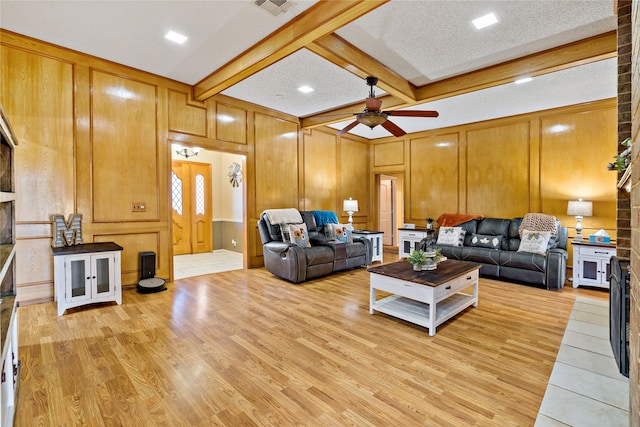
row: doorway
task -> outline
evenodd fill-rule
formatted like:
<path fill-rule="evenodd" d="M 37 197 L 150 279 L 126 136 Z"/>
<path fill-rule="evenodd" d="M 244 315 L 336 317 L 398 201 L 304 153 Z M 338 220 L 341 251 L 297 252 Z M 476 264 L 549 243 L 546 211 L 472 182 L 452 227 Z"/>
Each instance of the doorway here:
<path fill-rule="evenodd" d="M 397 246 L 398 242 L 397 229 L 400 228 L 403 220 L 403 210 L 402 175 L 398 174 L 380 174 L 378 177 L 378 211 L 379 215 L 378 222 L 380 230 L 384 232 L 383 243 L 384 246 Z"/>
<path fill-rule="evenodd" d="M 245 222 L 244 214 L 246 193 L 242 173 L 245 167 L 245 155 L 209 150 L 200 150 L 197 155 L 186 159 L 178 154 L 172 149 L 172 169 L 171 173 L 172 193 L 174 193 L 174 176 L 179 177 L 183 187 L 182 194 L 190 193 L 191 201 L 182 203 L 182 216 L 179 211 L 175 198 L 175 194 L 171 194 L 172 218 L 171 237 L 173 244 L 173 280 L 225 271 L 242 269 L 246 266 L 245 254 L 246 240 L 244 236 Z M 188 211 L 188 205 L 194 211 L 189 225 L 181 223 Z M 209 211 L 209 216 L 201 215 L 202 210 Z M 198 186 L 203 190 L 196 194 Z M 190 242 L 185 236 L 192 236 Z M 207 238 L 210 244 L 204 243 Z"/>

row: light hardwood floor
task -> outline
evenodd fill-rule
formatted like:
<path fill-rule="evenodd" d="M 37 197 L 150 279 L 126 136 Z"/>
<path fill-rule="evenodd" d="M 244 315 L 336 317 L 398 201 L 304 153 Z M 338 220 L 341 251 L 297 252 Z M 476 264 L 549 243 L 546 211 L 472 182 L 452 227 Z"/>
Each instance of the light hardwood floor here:
<path fill-rule="evenodd" d="M 296 285 L 281 281 L 263 269 L 233 271 L 169 282 L 169 291 L 141 296 L 133 290 L 123 291 L 123 305 L 106 304 L 70 310 L 59 318 L 53 302 L 19 307 L 21 376 L 16 426 L 251 426 L 292 425 L 301 426 L 389 426 L 534 425 L 576 295 L 607 299 L 607 292 L 565 288 L 561 293 L 481 278 L 479 307 L 470 308 L 438 328 L 434 338 L 425 329 L 378 313 L 368 314 L 368 272 L 359 269 Z"/>

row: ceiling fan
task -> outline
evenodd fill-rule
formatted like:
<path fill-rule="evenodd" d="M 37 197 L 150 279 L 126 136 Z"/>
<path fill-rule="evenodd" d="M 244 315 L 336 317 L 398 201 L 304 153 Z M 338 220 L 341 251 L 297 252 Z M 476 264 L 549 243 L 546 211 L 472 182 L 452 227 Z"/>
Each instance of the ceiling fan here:
<path fill-rule="evenodd" d="M 394 111 L 381 111 L 382 101 L 375 98 L 374 87 L 378 83 L 378 78 L 374 77 L 366 77 L 367 84 L 370 88 L 369 96 L 365 101 L 365 108 L 362 113 L 354 113 L 357 119 L 338 132 L 337 135 L 344 134 L 359 124 L 363 124 L 373 129 L 375 126 L 380 125 L 395 136 L 398 137 L 407 134 L 402 129 L 392 122 L 388 120 L 388 116 L 419 117 L 438 117 L 438 111 L 420 110 Z"/>

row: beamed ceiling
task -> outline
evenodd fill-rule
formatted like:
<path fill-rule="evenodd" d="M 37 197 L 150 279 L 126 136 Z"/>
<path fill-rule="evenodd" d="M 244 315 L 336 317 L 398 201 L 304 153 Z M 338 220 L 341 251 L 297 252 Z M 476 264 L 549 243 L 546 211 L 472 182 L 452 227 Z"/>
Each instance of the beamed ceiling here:
<path fill-rule="evenodd" d="M 0 1 L 0 27 L 193 85 L 193 98 L 203 100 L 220 93 L 300 117 L 303 128 L 327 125 L 340 129 L 353 121 L 354 113 L 362 112 L 368 89 L 363 78 L 375 75 L 379 80 L 376 93 L 383 101 L 383 109 L 436 109 L 440 118 L 392 118 L 404 131 L 413 132 L 616 97 L 616 19 L 613 0 L 502 1 L 414 1 L 402 0 L 360 1 L 286 1 L 281 11 L 272 0 L 264 2 L 280 13 L 274 15 L 251 0 L 217 1 Z M 358 125 L 349 132 L 369 139 L 390 136 L 387 130 Z M 499 23 L 481 30 L 474 29 L 470 21 L 493 11 Z M 169 29 L 190 37 L 182 46 L 162 38 Z M 526 75 L 535 79 L 519 86 L 513 81 Z M 305 95 L 296 89 L 304 84 L 316 90 Z"/>

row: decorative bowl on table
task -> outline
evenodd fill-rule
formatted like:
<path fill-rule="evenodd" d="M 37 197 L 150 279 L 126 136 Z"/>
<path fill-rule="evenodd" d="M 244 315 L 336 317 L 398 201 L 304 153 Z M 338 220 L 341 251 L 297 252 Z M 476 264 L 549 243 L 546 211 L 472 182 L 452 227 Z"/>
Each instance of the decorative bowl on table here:
<path fill-rule="evenodd" d="M 432 260 L 428 260 L 422 267 L 422 269 L 423 271 L 434 270 L 437 268 L 437 262 L 436 262 Z"/>

